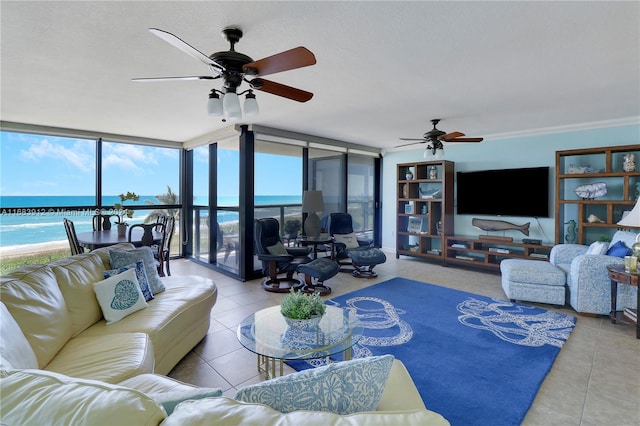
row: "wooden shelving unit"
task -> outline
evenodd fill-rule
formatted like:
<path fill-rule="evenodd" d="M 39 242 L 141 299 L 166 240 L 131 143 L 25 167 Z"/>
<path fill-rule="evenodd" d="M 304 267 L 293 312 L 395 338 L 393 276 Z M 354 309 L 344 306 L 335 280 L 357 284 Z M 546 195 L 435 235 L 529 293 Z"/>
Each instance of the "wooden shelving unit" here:
<path fill-rule="evenodd" d="M 397 165 L 397 217 L 396 240 L 396 259 L 401 255 L 444 261 L 445 248 L 444 237 L 453 234 L 454 184 L 454 163 L 450 161 L 438 161 L 403 163 Z M 413 177 L 407 179 L 409 172 Z"/>
<path fill-rule="evenodd" d="M 635 204 L 640 190 L 640 145 L 624 145 L 607 147 L 556 151 L 556 197 L 555 201 L 556 233 L 555 240 L 556 244 L 563 243 L 589 244 L 597 240 L 611 238 L 616 229 L 621 228 L 617 223 L 622 217 L 623 212 L 631 210 Z M 606 195 L 591 199 L 582 199 L 574 192 L 578 186 L 596 184 L 606 184 L 607 191 Z M 637 165 L 634 171 L 623 171 L 624 155 L 634 153 Z"/>
<path fill-rule="evenodd" d="M 500 262 L 505 259 L 515 258 L 546 261 L 549 257 L 551 246 L 519 243 L 510 241 L 496 239 L 455 236 L 449 236 L 445 238 L 446 252 L 445 260 L 446 264 L 457 264 L 475 267 L 484 267 L 492 269 L 499 269 Z"/>

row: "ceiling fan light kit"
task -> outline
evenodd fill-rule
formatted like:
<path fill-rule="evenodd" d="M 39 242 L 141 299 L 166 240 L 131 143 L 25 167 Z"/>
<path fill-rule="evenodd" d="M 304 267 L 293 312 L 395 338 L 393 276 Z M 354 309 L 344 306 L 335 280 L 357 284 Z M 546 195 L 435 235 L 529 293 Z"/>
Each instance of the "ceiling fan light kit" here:
<path fill-rule="evenodd" d="M 212 80 L 220 78 L 223 80 L 223 90 L 212 89 L 207 103 L 207 111 L 210 116 L 221 116 L 229 120 L 238 120 L 243 117 L 243 111 L 240 107 L 239 95 L 245 94 L 244 111 L 244 117 L 256 117 L 259 113 L 259 107 L 253 90 L 257 90 L 300 102 L 306 102 L 313 97 L 313 93 L 257 77 L 308 66 L 316 64 L 316 59 L 312 52 L 301 46 L 255 61 L 250 57 L 235 50 L 234 46 L 243 37 L 243 32 L 238 27 L 228 27 L 222 30 L 222 35 L 230 44 L 229 50 L 216 52 L 208 56 L 193 47 L 169 32 L 155 28 L 149 28 L 149 31 L 163 40 L 205 64 L 214 76 L 193 76 L 149 78 L 134 78 L 133 81 L 151 82 L 175 80 Z M 238 93 L 238 89 L 243 82 L 249 83 L 250 89 Z"/>
<path fill-rule="evenodd" d="M 415 141 L 408 144 L 397 145 L 396 148 L 423 143 L 427 143 L 427 145 L 423 155 L 425 159 L 432 160 L 444 160 L 444 146 L 443 142 L 481 142 L 484 138 L 462 138 L 466 134 L 459 132 L 446 133 L 436 128 L 436 125 L 439 123 L 440 119 L 432 119 L 433 129 L 423 135 L 423 139 L 409 138 L 400 138 L 401 140 L 410 141 Z"/>

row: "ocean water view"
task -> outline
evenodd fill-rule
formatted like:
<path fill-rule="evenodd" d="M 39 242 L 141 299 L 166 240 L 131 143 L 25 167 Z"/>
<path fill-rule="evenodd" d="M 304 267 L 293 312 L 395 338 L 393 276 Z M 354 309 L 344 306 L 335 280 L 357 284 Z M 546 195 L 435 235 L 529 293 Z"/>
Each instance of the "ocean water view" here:
<path fill-rule="evenodd" d="M 67 218 L 73 221 L 77 233 L 92 231 L 92 218 L 96 211 L 89 207 L 95 205 L 96 196 L 0 196 L 0 247 L 4 248 L 13 246 L 65 241 L 67 238 L 62 219 Z M 302 196 L 280 195 L 278 196 L 255 196 L 255 206 L 301 204 Z M 125 201 L 125 208 L 132 205 L 152 207 L 150 201 L 156 205 L 158 201 L 155 196 L 141 195 L 138 202 Z M 218 223 L 233 222 L 238 220 L 238 213 L 231 211 L 218 211 Z M 152 210 L 135 211 L 133 218 L 126 220 L 130 223 L 142 223 L 147 216 Z M 238 205 L 238 197 L 219 197 L 219 206 L 233 207 Z M 103 196 L 103 205 L 110 206 L 120 202 L 119 196 Z M 206 206 L 208 202 L 207 196 L 196 196 L 195 201 L 196 205 Z M 86 207 L 79 211 L 72 211 L 64 208 Z M 162 209 L 162 205 L 158 205 L 158 209 Z M 53 206 L 53 208 L 43 207 L 44 206 Z"/>

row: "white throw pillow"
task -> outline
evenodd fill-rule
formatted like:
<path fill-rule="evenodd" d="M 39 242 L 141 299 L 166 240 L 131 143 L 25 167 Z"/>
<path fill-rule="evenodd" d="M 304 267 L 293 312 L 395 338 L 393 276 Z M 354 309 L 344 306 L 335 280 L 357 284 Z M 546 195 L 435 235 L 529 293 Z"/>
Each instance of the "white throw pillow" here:
<path fill-rule="evenodd" d="M 589 255 L 605 255 L 609 247 L 609 243 L 600 241 L 596 241 L 591 244 L 587 250 L 586 254 Z"/>
<path fill-rule="evenodd" d="M 282 413 L 287 413 L 298 410 L 329 411 L 340 414 L 348 414 L 365 411 L 375 411 L 383 392 L 394 358 L 392 354 L 355 359 L 306 370 L 242 388 L 236 393 L 235 398 L 240 401 L 265 404 Z"/>
<path fill-rule="evenodd" d="M 135 269 L 130 269 L 120 274 L 116 275 L 94 284 L 94 290 L 105 319 L 108 325 L 116 322 L 136 311 L 146 308 L 148 306 L 145 300 L 136 277 Z"/>
<path fill-rule="evenodd" d="M 346 248 L 349 249 L 354 249 L 359 247 L 359 245 L 356 234 L 355 233 L 351 233 L 349 234 L 334 234 L 333 236 L 335 240 L 335 242 L 345 244 Z"/>

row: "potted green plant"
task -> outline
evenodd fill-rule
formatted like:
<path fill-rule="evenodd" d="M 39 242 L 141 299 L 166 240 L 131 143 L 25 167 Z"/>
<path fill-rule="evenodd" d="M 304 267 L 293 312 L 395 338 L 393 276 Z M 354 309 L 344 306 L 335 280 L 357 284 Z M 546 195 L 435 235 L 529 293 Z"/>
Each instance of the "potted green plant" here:
<path fill-rule="evenodd" d="M 130 209 L 124 209 L 123 203 L 128 200 L 137 201 L 139 200 L 139 196 L 133 192 L 128 192 L 125 194 L 120 194 L 119 197 L 122 202 L 114 204 L 114 209 L 117 210 L 120 217 L 117 227 L 119 236 L 126 236 L 126 228 L 128 225 L 124 217 L 131 218 L 133 217 L 134 211 Z"/>
<path fill-rule="evenodd" d="M 292 288 L 289 293 L 284 296 L 281 305 L 281 312 L 288 325 L 295 328 L 307 330 L 314 328 L 320 321 L 326 310 L 326 306 L 318 293 L 307 294 Z"/>

